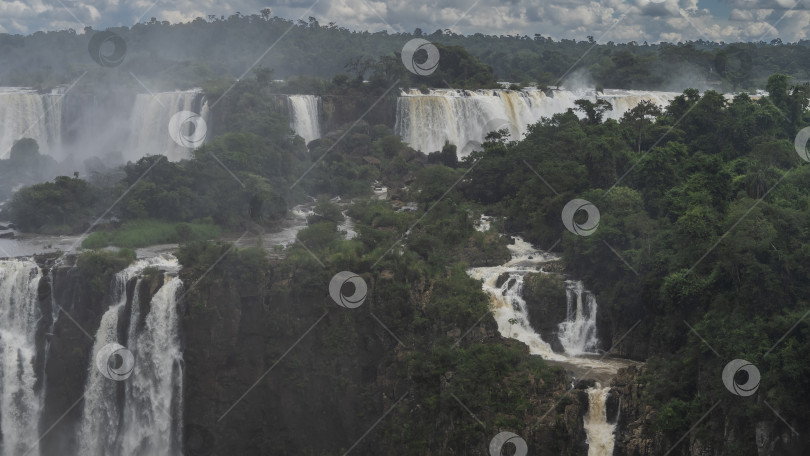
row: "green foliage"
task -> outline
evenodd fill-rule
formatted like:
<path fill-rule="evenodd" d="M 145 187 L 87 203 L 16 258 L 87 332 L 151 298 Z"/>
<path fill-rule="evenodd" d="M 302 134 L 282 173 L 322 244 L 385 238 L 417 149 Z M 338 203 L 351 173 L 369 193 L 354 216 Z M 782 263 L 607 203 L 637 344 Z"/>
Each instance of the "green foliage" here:
<path fill-rule="evenodd" d="M 59 176 L 53 181 L 26 187 L 18 191 L 11 200 L 9 210 L 11 219 L 16 223 L 21 230 L 50 234 L 64 234 L 76 232 L 85 229 L 94 221 L 95 210 L 101 200 L 100 191 L 81 179 Z"/>
<path fill-rule="evenodd" d="M 96 231 L 83 240 L 82 244 L 83 248 L 95 249 L 110 246 L 133 248 L 162 244 L 186 242 L 216 238 L 220 233 L 220 228 L 210 223 L 172 223 L 153 220 L 136 220 L 122 224 L 120 228 L 108 231 Z"/>

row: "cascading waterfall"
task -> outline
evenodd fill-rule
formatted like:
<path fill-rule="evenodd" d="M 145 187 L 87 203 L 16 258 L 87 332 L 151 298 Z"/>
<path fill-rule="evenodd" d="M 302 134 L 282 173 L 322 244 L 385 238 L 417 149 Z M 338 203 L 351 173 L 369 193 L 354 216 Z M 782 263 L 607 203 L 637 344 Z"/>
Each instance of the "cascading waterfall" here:
<path fill-rule="evenodd" d="M 40 94 L 30 89 L 12 88 L 0 88 L 0 159 L 5 159 L 9 157 L 10 150 L 15 142 L 25 137 L 35 139 L 39 145 L 40 153 L 58 157 L 58 150 L 61 144 L 62 114 L 62 96 L 57 94 Z"/>
<path fill-rule="evenodd" d="M 168 128 L 171 117 L 179 111 L 189 111 L 199 114 L 204 120 L 208 120 L 208 105 L 201 90 L 191 90 L 137 95 L 131 114 L 128 145 L 124 153 L 124 159 L 135 161 L 146 155 L 165 155 L 169 161 L 177 161 L 191 157 L 191 151 L 174 141 L 169 134 Z"/>
<path fill-rule="evenodd" d="M 398 97 L 395 131 L 410 146 L 425 153 L 441 150 L 446 140 L 456 145 L 460 157 L 466 156 L 482 141 L 490 129 L 507 127 L 513 139 L 520 139 L 527 133 L 529 125 L 536 123 L 543 117 L 548 117 L 575 107 L 574 102 L 579 99 L 594 101 L 598 98 L 608 100 L 614 109 L 606 113 L 604 117 L 618 119 L 625 112 L 644 100 L 649 100 L 660 106 L 666 106 L 678 93 L 619 90 L 606 90 L 597 94 L 593 91 L 571 91 L 565 90 L 553 91 L 550 96 L 538 89 L 510 90 L 474 90 L 433 89 L 426 95 L 414 88 Z"/>
<path fill-rule="evenodd" d="M 134 355 L 135 367 L 131 376 L 123 382 L 117 382 L 102 375 L 96 367 L 94 357 L 90 360 L 83 412 L 78 437 L 78 453 L 83 456 L 138 455 L 154 455 L 165 456 L 181 454 L 182 416 L 182 354 L 178 329 L 177 298 L 182 286 L 180 279 L 172 276 L 180 269 L 177 260 L 171 257 L 155 257 L 138 261 L 116 275 L 111 308 L 103 315 L 93 348 L 94 354 L 110 343 L 125 345 Z M 166 281 L 152 298 L 148 315 L 141 315 L 138 292 L 142 273 L 147 268 L 156 268 L 166 271 Z M 130 313 L 124 342 L 118 339 L 124 314 L 128 309 Z M 136 282 L 132 298 L 128 301 L 126 287 L 134 278 Z M 123 403 L 119 402 L 118 388 L 124 388 Z"/>
<path fill-rule="evenodd" d="M 312 95 L 291 95 L 288 97 L 290 114 L 290 126 L 296 134 L 302 137 L 307 144 L 312 141 L 321 137 L 320 122 L 320 97 Z"/>
<path fill-rule="evenodd" d="M 606 412 L 606 404 L 610 388 L 603 388 L 597 383 L 596 387 L 590 388 L 587 391 L 589 399 L 589 408 L 588 412 L 584 418 L 584 426 L 587 436 L 587 442 L 589 446 L 588 456 L 611 456 L 613 452 L 615 440 L 614 433 L 616 425 L 608 423 Z"/>
<path fill-rule="evenodd" d="M 573 356 L 591 353 L 597 348 L 598 342 L 596 331 L 596 322 L 597 304 L 594 295 L 586 290 L 581 281 L 566 281 L 567 311 L 567 320 L 559 324 L 558 337 L 566 353 Z"/>
<path fill-rule="evenodd" d="M 583 356 L 593 352 L 598 346 L 596 327 L 597 302 L 580 281 L 566 281 L 567 320 L 559 324 L 558 336 L 566 353 L 556 353 L 530 325 L 529 314 L 522 293 L 526 274 L 541 272 L 541 265 L 555 259 L 553 255 L 538 251 L 519 237 L 514 237 L 514 243 L 508 247 L 512 254 L 511 259 L 501 266 L 472 268 L 467 272 L 471 277 L 482 281 L 482 288 L 491 296 L 492 312 L 502 336 L 518 340 L 526 344 L 532 353 L 577 372 L 586 372 L 592 377 L 612 378 L 619 368 L 628 365 L 624 361 Z M 615 424 L 608 424 L 605 406 L 610 387 L 603 388 L 597 383 L 595 388 L 588 389 L 589 409 L 584 421 L 589 447 L 589 456 L 611 456 L 613 449 Z M 480 231 L 489 231 L 492 218 L 483 215 L 475 228 Z"/>
<path fill-rule="evenodd" d="M 37 352 L 35 337 L 37 324 L 42 316 L 39 306 L 37 292 L 42 273 L 37 264 L 29 260 L 2 260 L 0 264 L 0 432 L 2 439 L 0 446 L 0 453 L 4 456 L 38 455 L 39 424 L 42 408 L 42 393 L 35 388 L 37 380 L 34 370 L 34 363 Z"/>

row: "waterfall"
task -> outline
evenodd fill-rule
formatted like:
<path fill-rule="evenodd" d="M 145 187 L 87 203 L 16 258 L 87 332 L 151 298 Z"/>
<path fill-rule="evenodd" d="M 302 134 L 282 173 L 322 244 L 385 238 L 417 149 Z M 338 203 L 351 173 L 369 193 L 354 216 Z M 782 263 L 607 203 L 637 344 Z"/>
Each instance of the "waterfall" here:
<path fill-rule="evenodd" d="M 0 88 L 0 159 L 5 159 L 9 157 L 10 150 L 15 142 L 25 137 L 35 139 L 39 145 L 40 153 L 58 157 L 58 151 L 61 145 L 62 111 L 62 96 L 55 94 L 40 94 L 33 90 L 16 88 Z"/>
<path fill-rule="evenodd" d="M 530 244 L 517 237 L 513 245 L 508 246 L 512 254 L 512 259 L 503 266 L 474 268 L 469 271 L 469 275 L 475 279 L 483 280 L 483 288 L 491 297 L 493 308 L 493 315 L 498 325 L 499 332 L 502 336 L 518 340 L 526 344 L 532 354 L 539 355 L 544 359 L 561 360 L 566 358 L 554 352 L 549 344 L 531 327 L 525 301 L 522 294 L 526 274 L 537 271 L 536 266 L 543 262 L 548 261 L 550 257 L 535 251 Z"/>
<path fill-rule="evenodd" d="M 592 352 L 597 348 L 599 342 L 596 333 L 596 322 L 597 304 L 594 295 L 586 290 L 581 281 L 566 281 L 567 313 L 566 321 L 559 324 L 558 337 L 566 353 L 570 355 L 580 355 Z"/>
<path fill-rule="evenodd" d="M 37 324 L 42 316 L 39 306 L 37 291 L 42 274 L 40 268 L 31 260 L 6 260 L 0 262 L 0 434 L 2 438 L 0 453 L 5 456 L 38 455 L 39 424 L 42 408 L 42 394 L 36 387 L 37 379 L 34 369 L 34 363 L 37 352 L 35 337 Z"/>
<path fill-rule="evenodd" d="M 189 111 L 199 114 L 204 120 L 208 120 L 208 104 L 204 99 L 201 89 L 183 91 L 167 92 L 152 94 L 137 94 L 130 118 L 128 146 L 124 153 L 124 160 L 136 161 L 144 156 L 161 154 L 166 156 L 170 161 L 177 161 L 191 157 L 191 151 L 174 141 L 169 134 L 169 121 L 174 114 L 183 111 Z"/>
<path fill-rule="evenodd" d="M 588 446 L 589 444 L 588 456 L 612 456 L 614 447 L 614 433 L 616 425 L 608 423 L 606 413 L 606 403 L 610 388 L 603 388 L 597 383 L 596 387 L 590 388 L 587 391 L 589 399 L 589 409 L 584 419 L 584 427 L 586 432 Z"/>
<path fill-rule="evenodd" d="M 290 95 L 288 98 L 289 102 L 290 116 L 290 126 L 297 135 L 302 137 L 307 144 L 312 141 L 321 137 L 320 122 L 320 97 L 312 95 Z"/>
<path fill-rule="evenodd" d="M 137 261 L 117 274 L 113 287 L 111 307 L 104 315 L 96 335 L 85 388 L 85 400 L 78 436 L 78 451 L 82 456 L 135 455 L 158 455 L 165 456 L 181 454 L 182 418 L 182 353 L 178 329 L 177 298 L 182 286 L 180 279 L 173 276 L 179 268 L 177 260 L 171 257 L 156 257 Z M 131 377 L 118 383 L 102 375 L 96 365 L 95 355 L 109 343 L 121 343 L 134 355 L 135 364 Z M 141 315 L 139 290 L 143 272 L 148 268 L 157 268 L 165 271 L 165 282 L 152 298 L 147 315 Z M 136 280 L 132 297 L 128 298 L 126 290 L 132 279 Z M 120 333 L 126 334 L 124 340 L 118 341 Z M 123 402 L 118 393 L 123 388 Z M 126 328 L 121 327 L 125 321 L 129 322 Z"/>
<path fill-rule="evenodd" d="M 425 153 L 441 150 L 446 140 L 456 145 L 460 157 L 468 155 L 491 129 L 508 128 L 512 139 L 521 139 L 528 131 L 528 126 L 537 122 L 543 117 L 548 117 L 575 107 L 574 102 L 579 99 L 594 101 L 598 98 L 608 100 L 613 106 L 613 110 L 606 113 L 604 117 L 616 119 L 643 100 L 649 100 L 664 108 L 678 93 L 622 90 L 607 90 L 598 94 L 593 91 L 552 91 L 550 96 L 538 89 L 510 90 L 474 90 L 432 89 L 427 95 L 413 89 L 398 97 L 395 131 L 410 146 Z"/>

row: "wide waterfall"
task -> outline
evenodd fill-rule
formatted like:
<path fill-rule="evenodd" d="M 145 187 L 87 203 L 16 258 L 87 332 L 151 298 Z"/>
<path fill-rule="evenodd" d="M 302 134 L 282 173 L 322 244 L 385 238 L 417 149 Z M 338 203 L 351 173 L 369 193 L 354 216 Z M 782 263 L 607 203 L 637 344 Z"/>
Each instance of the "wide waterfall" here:
<path fill-rule="evenodd" d="M 307 144 L 312 141 L 321 137 L 320 116 L 320 105 L 321 101 L 320 97 L 312 95 L 291 95 L 288 97 L 290 114 L 290 126 L 297 135 L 302 137 Z"/>
<path fill-rule="evenodd" d="M 567 320 L 559 324 L 558 337 L 566 353 L 570 355 L 580 355 L 593 352 L 597 347 L 599 341 L 596 334 L 596 322 L 597 304 L 594 295 L 586 290 L 581 281 L 566 281 L 567 307 Z"/>
<path fill-rule="evenodd" d="M 41 154 L 55 155 L 61 144 L 62 124 L 62 95 L 48 94 L 42 95 L 32 90 L 13 88 L 0 88 L 0 159 L 8 158 L 11 148 L 17 140 L 26 137 L 35 139 L 39 145 Z"/>
<path fill-rule="evenodd" d="M 84 456 L 149 455 L 168 456 L 181 454 L 182 418 L 182 382 L 183 362 L 178 327 L 177 299 L 183 284 L 175 275 L 180 266 L 174 257 L 156 257 L 138 261 L 116 275 L 111 306 L 104 315 L 96 335 L 86 383 L 84 407 L 78 437 L 78 453 Z M 99 371 L 95 357 L 103 347 L 114 342 L 126 347 L 134 356 L 134 368 L 130 377 L 120 382 L 110 379 Z M 148 268 L 156 268 L 165 272 L 165 282 L 152 298 L 147 315 L 142 314 L 139 291 L 143 272 Z M 135 280 L 131 299 L 127 295 L 127 286 Z M 120 341 L 118 336 L 123 333 L 126 337 Z M 126 328 L 121 327 L 127 321 Z"/>
<path fill-rule="evenodd" d="M 37 353 L 35 338 L 37 324 L 42 316 L 39 305 L 37 292 L 42 273 L 36 263 L 28 260 L 0 260 L 0 438 L 0 454 L 7 456 L 39 455 L 39 422 L 42 410 L 42 394 L 37 387 L 37 377 L 34 371 L 34 364 Z"/>
<path fill-rule="evenodd" d="M 616 425 L 608 422 L 606 412 L 606 404 L 610 388 L 603 388 L 597 383 L 596 387 L 590 388 L 587 391 L 589 399 L 589 410 L 584 419 L 584 426 L 587 436 L 587 442 L 589 446 L 588 456 L 612 456 L 615 442 L 614 433 Z"/>
<path fill-rule="evenodd" d="M 457 146 L 459 157 L 466 156 L 483 142 L 485 135 L 492 130 L 506 128 L 513 139 L 520 139 L 527 133 L 529 125 L 536 123 L 543 117 L 548 117 L 575 107 L 574 102 L 579 99 L 594 101 L 598 98 L 608 100 L 614 109 L 606 113 L 606 117 L 617 119 L 645 99 L 664 107 L 679 94 L 667 92 L 651 92 L 624 90 L 606 90 L 602 92 L 557 90 L 547 93 L 537 89 L 511 90 L 473 90 L 434 89 L 425 94 L 413 88 L 398 98 L 395 131 L 410 146 L 425 153 L 441 150 L 446 141 Z"/>
<path fill-rule="evenodd" d="M 173 115 L 182 111 L 189 111 L 199 114 L 204 120 L 208 121 L 208 105 L 201 90 L 188 90 L 150 94 L 138 94 L 135 101 L 130 118 L 129 135 L 128 145 L 124 151 L 124 159 L 135 161 L 146 155 L 165 155 L 169 161 L 178 161 L 184 159 L 191 158 L 191 151 L 174 140 L 169 133 L 169 122 Z"/>

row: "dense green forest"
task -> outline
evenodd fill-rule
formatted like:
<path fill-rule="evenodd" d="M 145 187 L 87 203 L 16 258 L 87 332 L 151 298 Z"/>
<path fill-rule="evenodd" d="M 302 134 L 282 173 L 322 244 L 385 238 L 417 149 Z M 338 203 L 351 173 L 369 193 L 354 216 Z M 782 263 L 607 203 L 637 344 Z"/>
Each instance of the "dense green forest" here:
<path fill-rule="evenodd" d="M 497 80 L 523 84 L 556 85 L 566 80 L 570 85 L 581 84 L 611 88 L 666 89 L 679 91 L 689 87 L 729 90 L 764 88 L 768 76 L 775 73 L 787 74 L 801 81 L 810 80 L 810 42 L 783 43 L 778 39 L 768 42 L 744 43 L 715 43 L 700 40 L 681 43 L 596 43 L 591 36 L 586 40 L 565 39 L 556 41 L 541 34 L 519 36 L 459 35 L 447 30 L 425 31 L 418 29 L 411 33 L 352 31 L 335 23 L 321 24 L 313 17 L 298 22 L 271 16 L 269 9 L 256 14 L 201 18 L 180 25 L 154 20 L 129 27 L 110 28 L 126 42 L 124 61 L 118 68 L 121 77 L 115 82 L 141 89 L 137 81 L 129 77 L 128 72 L 134 72 L 152 91 L 208 85 L 220 79 L 241 78 L 260 56 L 259 66 L 273 68 L 276 78 L 303 76 L 329 80 L 338 75 L 381 82 L 400 80 L 400 86 L 481 87 L 491 82 L 491 73 Z M 110 83 L 109 75 L 93 61 L 86 50 L 95 31 L 89 28 L 82 33 L 71 30 L 37 32 L 29 36 L 0 34 L 0 60 L 7 63 L 0 68 L 0 85 L 37 87 L 43 89 L 80 80 L 79 85 L 102 86 Z M 463 72 L 458 78 L 416 78 L 399 63 L 399 54 L 406 42 L 417 36 L 443 46 L 442 61 Z M 453 50 L 462 48 L 484 64 L 460 65 Z"/>

